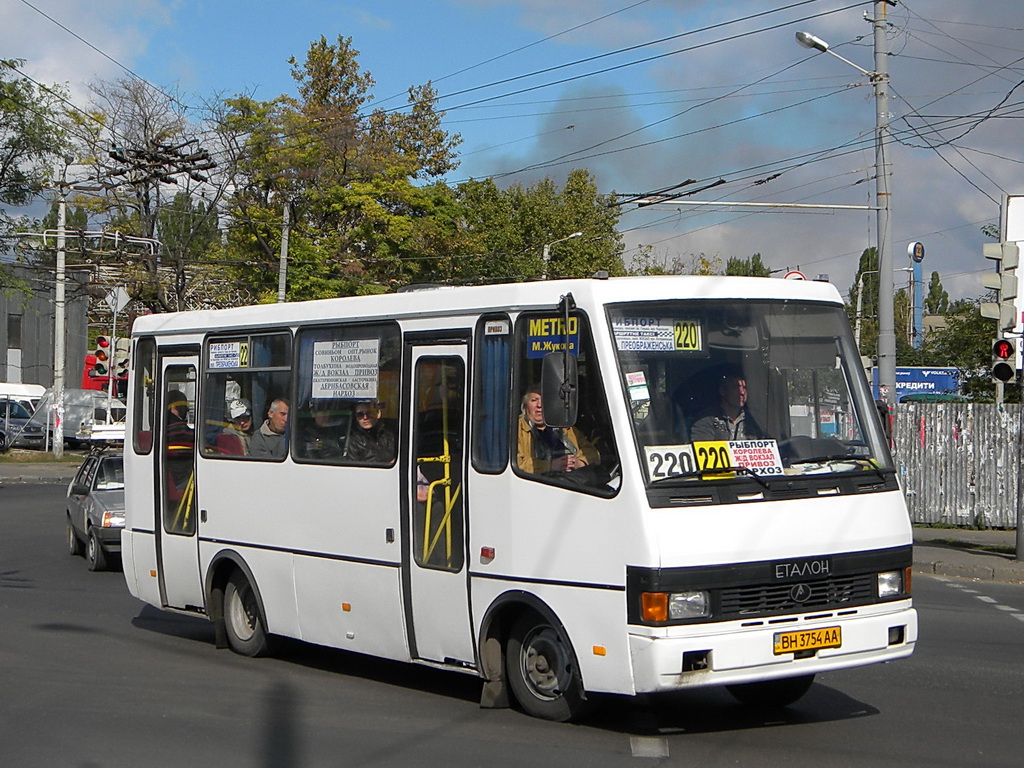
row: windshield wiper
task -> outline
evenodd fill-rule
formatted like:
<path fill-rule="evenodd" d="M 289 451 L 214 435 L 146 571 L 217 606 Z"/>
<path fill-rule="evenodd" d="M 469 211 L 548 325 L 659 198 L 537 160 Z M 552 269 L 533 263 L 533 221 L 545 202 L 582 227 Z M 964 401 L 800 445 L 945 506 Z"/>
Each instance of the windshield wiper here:
<path fill-rule="evenodd" d="M 768 490 L 769 486 L 766 479 L 750 468 L 743 466 L 729 466 L 725 467 L 707 468 L 706 469 L 683 472 L 656 479 L 651 481 L 651 485 L 659 484 L 669 480 L 695 478 L 704 479 L 708 475 L 719 475 L 729 473 L 741 474 L 752 479 L 764 488 Z"/>

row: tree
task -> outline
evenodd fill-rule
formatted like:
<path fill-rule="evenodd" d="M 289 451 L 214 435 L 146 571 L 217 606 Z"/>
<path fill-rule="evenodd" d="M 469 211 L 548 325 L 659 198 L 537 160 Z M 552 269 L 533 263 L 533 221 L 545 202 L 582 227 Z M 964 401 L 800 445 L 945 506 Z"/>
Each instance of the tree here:
<path fill-rule="evenodd" d="M 491 179 L 466 182 L 456 190 L 465 220 L 463 247 L 471 251 L 463 258 L 458 279 L 494 281 L 535 279 L 546 273 L 551 277 L 588 277 L 599 271 L 606 271 L 612 276 L 626 273 L 621 258 L 621 237 L 616 230 L 619 212 L 614 195 L 601 195 L 591 174 L 582 168 L 569 172 L 565 185 L 560 190 L 550 177 L 526 187 L 516 184 L 501 191 Z M 548 265 L 543 262 L 545 244 L 550 244 Z M 562 239 L 576 232 L 583 232 L 580 238 Z"/>
<path fill-rule="evenodd" d="M 358 67 L 358 54 L 347 37 L 330 44 L 323 36 L 312 43 L 303 61 L 290 60 L 299 98 L 284 95 L 265 103 L 241 95 L 228 100 L 218 127 L 235 169 L 234 191 L 229 200 L 230 225 L 225 259 L 248 265 L 235 273 L 253 292 L 267 300 L 276 293 L 278 256 L 284 208 L 288 204 L 291 222 L 288 269 L 288 297 L 294 299 L 379 292 L 423 279 L 447 258 L 458 255 L 458 241 L 451 230 L 457 224 L 452 193 L 438 178 L 455 167 L 455 149 L 460 139 L 440 129 L 441 114 L 435 111 L 436 93 L 430 84 L 409 88 L 407 111 L 366 110 L 373 76 Z"/>
<path fill-rule="evenodd" d="M 948 311 L 950 303 L 948 294 L 942 286 L 939 273 L 936 271 L 932 271 L 927 294 L 923 301 L 925 314 L 936 315 L 940 315 L 944 314 Z"/>
<path fill-rule="evenodd" d="M 771 277 L 771 270 L 762 261 L 761 255 L 756 252 L 753 256 L 747 259 L 741 259 L 737 257 L 731 257 L 727 260 L 725 275 L 731 275 L 765 277 Z"/>
<path fill-rule="evenodd" d="M 40 86 L 23 76 L 19 77 L 18 69 L 24 62 L 18 59 L 0 59 L 0 204 L 18 206 L 30 202 L 42 192 L 52 180 L 52 170 L 68 150 L 68 126 L 60 104 L 65 95 L 60 88 Z M 0 289 L 12 288 L 25 289 L 24 284 L 13 279 L 0 264 Z M 14 223 L 5 211 L 0 210 L 0 235 L 12 229 Z M 0 237 L 0 251 L 6 250 L 8 240 Z"/>
<path fill-rule="evenodd" d="M 853 283 L 848 291 L 849 301 L 847 310 L 855 329 L 860 327 L 860 355 L 872 354 L 876 347 L 878 333 L 877 318 L 878 294 L 878 266 L 877 251 L 873 246 L 862 251 Z"/>
<path fill-rule="evenodd" d="M 946 327 L 932 332 L 926 339 L 925 344 L 930 365 L 956 367 L 960 373 L 961 389 L 965 396 L 981 401 L 991 401 L 994 396 L 994 386 L 989 374 L 991 361 L 991 348 L 994 335 L 994 322 L 981 316 L 979 309 L 980 299 L 966 299 L 953 302 L 946 313 Z M 1008 402 L 1019 399 L 1019 387 L 1009 385 L 1006 390 Z"/>
<path fill-rule="evenodd" d="M 95 206 L 105 218 L 105 228 L 144 240 L 150 245 L 131 255 L 117 250 L 112 257 L 131 296 L 154 312 L 173 311 L 207 305 L 205 301 L 193 302 L 196 292 L 189 286 L 196 273 L 191 262 L 202 254 L 195 244 L 210 244 L 209 229 L 215 226 L 215 207 L 229 178 L 222 178 L 220 187 L 210 182 L 206 172 L 215 166 L 208 153 L 199 146 L 194 127 L 187 119 L 184 105 L 175 97 L 137 79 L 126 79 L 92 84 L 95 111 L 79 119 L 78 134 L 86 137 L 81 152 L 92 167 L 95 181 L 106 190 Z M 97 259 L 111 259 L 111 251 L 97 252 Z"/>
<path fill-rule="evenodd" d="M 59 88 L 39 86 L 26 78 L 12 76 L 24 62 L 20 60 L 0 60 L 0 204 L 21 205 L 30 201 L 42 191 L 51 180 L 54 163 L 66 153 L 68 145 L 67 122 L 58 104 L 65 95 Z"/>

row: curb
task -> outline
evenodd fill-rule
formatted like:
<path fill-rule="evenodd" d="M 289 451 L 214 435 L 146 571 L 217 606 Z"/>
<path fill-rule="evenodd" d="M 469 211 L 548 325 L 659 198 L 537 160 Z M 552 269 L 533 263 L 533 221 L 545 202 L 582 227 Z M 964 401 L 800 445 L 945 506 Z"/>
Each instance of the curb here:
<path fill-rule="evenodd" d="M 1024 562 L 996 554 L 942 547 L 932 547 L 915 544 L 913 572 L 926 575 L 1012 583 L 1024 583 Z"/>

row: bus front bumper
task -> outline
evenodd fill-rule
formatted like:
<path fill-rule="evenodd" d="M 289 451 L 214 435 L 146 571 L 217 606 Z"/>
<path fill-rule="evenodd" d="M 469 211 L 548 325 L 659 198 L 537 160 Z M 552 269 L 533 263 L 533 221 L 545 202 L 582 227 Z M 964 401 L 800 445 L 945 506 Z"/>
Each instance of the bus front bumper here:
<path fill-rule="evenodd" d="M 684 688 L 741 683 L 811 674 L 887 661 L 908 656 L 913 652 L 918 632 L 917 613 L 907 600 L 884 605 L 859 608 L 846 615 L 817 616 L 804 618 L 788 616 L 749 622 L 738 622 L 666 628 L 642 634 L 633 627 L 629 637 L 635 692 L 643 693 L 678 690 Z M 792 652 L 776 653 L 777 634 L 832 628 L 841 629 L 841 644 L 837 647 Z"/>

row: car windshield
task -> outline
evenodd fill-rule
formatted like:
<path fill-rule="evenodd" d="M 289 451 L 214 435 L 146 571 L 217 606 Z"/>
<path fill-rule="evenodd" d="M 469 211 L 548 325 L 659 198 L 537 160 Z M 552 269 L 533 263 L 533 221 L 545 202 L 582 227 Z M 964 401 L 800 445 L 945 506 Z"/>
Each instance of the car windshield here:
<path fill-rule="evenodd" d="M 124 482 L 123 459 L 119 455 L 118 457 L 107 457 L 102 460 L 97 474 L 95 486 L 95 490 L 120 490 L 124 488 Z"/>
<path fill-rule="evenodd" d="M 29 419 L 31 415 L 27 409 L 20 403 L 14 400 L 5 400 L 0 403 L 0 419 L 6 414 L 12 419 L 25 420 Z"/>
<path fill-rule="evenodd" d="M 889 469 L 891 461 L 844 311 L 838 305 L 785 301 L 684 301 L 621 305 L 609 311 L 624 393 L 649 483 L 671 480 L 720 482 L 739 477 L 763 481 L 773 477 Z"/>

